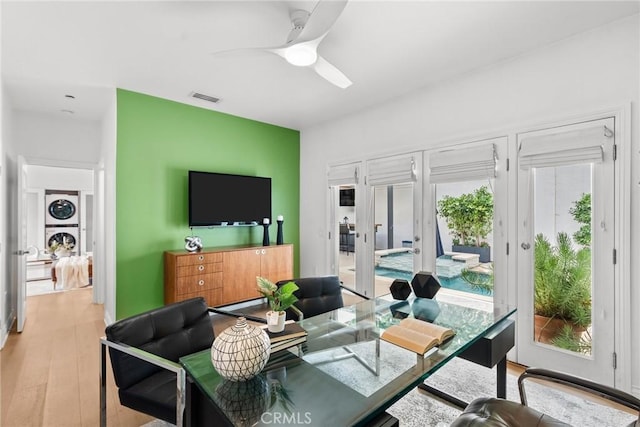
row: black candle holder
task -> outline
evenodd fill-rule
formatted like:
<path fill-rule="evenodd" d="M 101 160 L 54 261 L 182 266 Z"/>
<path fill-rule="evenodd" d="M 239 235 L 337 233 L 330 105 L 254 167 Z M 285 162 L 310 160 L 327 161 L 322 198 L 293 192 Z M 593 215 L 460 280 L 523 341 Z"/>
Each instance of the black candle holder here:
<path fill-rule="evenodd" d="M 268 246 L 270 245 L 269 234 L 269 225 L 271 224 L 263 224 L 264 231 L 263 234 L 263 246 Z"/>
<path fill-rule="evenodd" d="M 277 245 L 282 245 L 283 243 L 283 220 L 277 220 Z"/>

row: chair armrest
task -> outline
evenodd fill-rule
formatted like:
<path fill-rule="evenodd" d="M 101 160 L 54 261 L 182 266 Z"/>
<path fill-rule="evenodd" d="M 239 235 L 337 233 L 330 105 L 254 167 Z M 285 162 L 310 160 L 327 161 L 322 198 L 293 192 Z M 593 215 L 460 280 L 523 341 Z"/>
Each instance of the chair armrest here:
<path fill-rule="evenodd" d="M 137 348 L 121 343 L 110 341 L 103 336 L 100 340 L 102 345 L 112 348 L 160 367 L 179 374 L 183 369 L 181 365 L 177 363 Z"/>
<path fill-rule="evenodd" d="M 266 318 L 262 317 L 255 316 L 247 314 L 231 312 L 218 308 L 213 307 L 209 307 L 208 310 L 213 313 L 218 314 L 224 315 L 237 318 L 244 317 L 245 319 L 260 323 L 266 324 L 267 322 Z"/>
<path fill-rule="evenodd" d="M 352 289 L 345 287 L 341 282 L 340 287 L 343 289 L 365 300 L 369 300 L 370 298 Z"/>
<path fill-rule="evenodd" d="M 298 321 L 300 321 L 304 320 L 304 313 L 299 309 L 295 306 L 293 304 L 290 308 L 298 317 Z"/>
<path fill-rule="evenodd" d="M 106 347 L 111 348 L 175 373 L 176 375 L 176 426 L 182 426 L 186 399 L 185 391 L 186 389 L 186 373 L 180 364 L 151 353 L 145 351 L 122 343 L 109 341 L 105 336 L 100 339 L 100 379 L 99 384 L 100 406 L 100 427 L 107 427 L 106 408 Z"/>
<path fill-rule="evenodd" d="M 529 378 L 534 379 L 538 379 L 560 384 L 589 393 L 614 402 L 639 412 L 639 422 L 640 420 L 640 399 L 627 393 L 611 387 L 593 382 L 586 379 L 550 370 L 538 368 L 527 368 L 520 376 L 518 380 L 518 385 L 522 404 L 527 405 L 526 396 L 524 386 L 524 381 Z"/>

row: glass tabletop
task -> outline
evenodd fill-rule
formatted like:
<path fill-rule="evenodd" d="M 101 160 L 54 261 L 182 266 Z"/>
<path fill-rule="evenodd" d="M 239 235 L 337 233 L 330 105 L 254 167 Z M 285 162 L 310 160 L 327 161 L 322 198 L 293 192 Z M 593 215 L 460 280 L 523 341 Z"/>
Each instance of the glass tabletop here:
<path fill-rule="evenodd" d="M 293 349 L 273 353 L 264 370 L 250 382 L 233 383 L 223 379 L 211 365 L 209 350 L 193 354 L 179 359 L 187 373 L 201 390 L 227 417 L 235 425 L 299 424 L 320 425 L 365 425 L 451 359 L 461 353 L 481 337 L 491 331 L 514 312 L 516 308 L 496 307 L 491 312 L 460 305 L 415 297 L 404 301 L 397 301 L 387 295 L 306 319 L 299 323 L 309 332 L 301 355 Z M 413 317 L 453 329 L 456 335 L 424 357 L 378 338 L 385 329 L 407 317 Z"/>

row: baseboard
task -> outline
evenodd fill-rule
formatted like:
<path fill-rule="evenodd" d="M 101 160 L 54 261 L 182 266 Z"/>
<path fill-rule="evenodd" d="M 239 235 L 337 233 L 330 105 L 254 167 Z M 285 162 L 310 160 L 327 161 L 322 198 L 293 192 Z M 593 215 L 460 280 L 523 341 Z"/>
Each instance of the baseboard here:
<path fill-rule="evenodd" d="M 633 386 L 632 384 L 631 390 L 631 394 L 635 396 L 636 397 L 640 398 L 640 386 Z"/>
<path fill-rule="evenodd" d="M 10 332 L 14 326 L 14 325 L 16 321 L 16 317 L 13 312 L 12 312 L 5 325 L 6 325 L 6 330 L 4 330 L 0 331 L 0 350 L 3 349 L 10 334 Z"/>
<path fill-rule="evenodd" d="M 106 327 L 114 322 L 107 310 L 104 310 L 104 320 Z"/>

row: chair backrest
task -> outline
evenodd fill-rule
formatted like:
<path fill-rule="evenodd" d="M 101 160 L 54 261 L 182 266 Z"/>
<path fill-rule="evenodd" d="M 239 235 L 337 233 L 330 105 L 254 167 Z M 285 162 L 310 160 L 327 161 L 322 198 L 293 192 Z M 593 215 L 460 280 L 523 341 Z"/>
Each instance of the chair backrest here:
<path fill-rule="evenodd" d="M 107 327 L 105 331 L 108 340 L 129 345 L 175 362 L 181 357 L 210 347 L 214 339 L 214 333 L 206 302 L 203 297 L 199 297 L 175 303 L 145 312 L 116 322 Z M 126 388 L 155 373 L 162 368 L 123 353 L 110 347 L 109 351 L 116 384 L 119 388 Z"/>
<path fill-rule="evenodd" d="M 330 311 L 344 306 L 339 278 L 336 276 L 322 276 L 320 277 L 310 277 L 279 281 L 276 286 L 281 286 L 287 282 L 294 281 L 300 288 L 293 294 L 299 299 L 294 305 L 303 313 L 305 318 L 307 318 Z M 287 319 L 298 319 L 293 311 L 287 310 Z"/>

